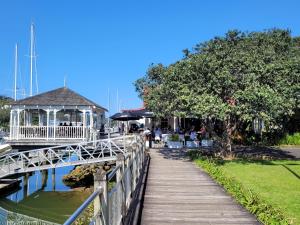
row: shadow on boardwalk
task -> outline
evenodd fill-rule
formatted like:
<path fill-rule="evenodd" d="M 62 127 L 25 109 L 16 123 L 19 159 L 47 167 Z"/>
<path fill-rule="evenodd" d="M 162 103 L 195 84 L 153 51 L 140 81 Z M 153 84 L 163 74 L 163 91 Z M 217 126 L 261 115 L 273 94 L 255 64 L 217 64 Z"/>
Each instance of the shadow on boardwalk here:
<path fill-rule="evenodd" d="M 158 149 L 158 152 L 161 153 L 162 156 L 166 159 L 176 160 L 180 160 L 191 161 L 186 155 L 187 151 L 186 149 L 177 149 L 161 148 L 163 149 Z"/>
<path fill-rule="evenodd" d="M 238 157 L 245 158 L 257 158 L 276 159 L 300 159 L 300 149 L 294 148 L 286 148 L 272 147 L 252 146 L 235 146 L 233 149 L 234 154 Z"/>

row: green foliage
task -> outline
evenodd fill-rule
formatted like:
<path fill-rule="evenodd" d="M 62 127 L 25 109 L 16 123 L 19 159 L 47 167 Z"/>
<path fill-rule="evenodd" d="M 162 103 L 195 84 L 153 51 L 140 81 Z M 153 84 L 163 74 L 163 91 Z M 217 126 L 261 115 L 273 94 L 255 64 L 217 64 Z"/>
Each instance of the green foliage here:
<path fill-rule="evenodd" d="M 300 90 L 300 51 L 296 48 L 299 44 L 299 38 L 292 38 L 289 31 L 285 30 L 274 29 L 270 31 L 246 33 L 234 30 L 229 32 L 223 37 L 217 37 L 204 43 L 198 44 L 193 51 L 185 52 L 185 58 L 167 67 L 160 65 L 152 65 L 144 77 L 136 81 L 136 89 L 145 102 L 148 108 L 153 111 L 159 116 L 166 116 L 195 117 L 203 119 L 216 119 L 224 122 L 226 142 L 230 145 L 231 136 L 238 124 L 245 123 L 249 128 L 254 118 L 258 117 L 262 119 L 268 131 L 276 129 L 283 129 L 286 119 L 293 115 L 295 111 L 299 106 L 298 98 Z"/>
<path fill-rule="evenodd" d="M 0 96 L 0 128 L 8 128 L 9 126 L 10 115 L 10 111 L 7 107 L 7 105 L 13 100 L 9 98 L 4 96 Z"/>
<path fill-rule="evenodd" d="M 283 138 L 279 140 L 278 144 L 281 145 L 300 145 L 300 132 L 298 132 L 291 135 L 289 134 L 286 134 Z"/>
<path fill-rule="evenodd" d="M 169 139 L 171 141 L 175 141 L 173 142 L 180 141 L 179 135 L 177 134 L 172 134 Z"/>
<path fill-rule="evenodd" d="M 92 217 L 93 219 L 94 211 L 94 206 L 92 202 L 83 212 L 79 217 L 75 220 L 74 225 L 83 225 L 90 224 Z"/>
<path fill-rule="evenodd" d="M 262 223 L 267 225 L 270 224 L 292 224 L 291 220 L 279 209 L 265 202 L 260 196 L 244 186 L 234 178 L 225 173 L 218 165 L 223 163 L 220 160 L 211 158 L 203 157 L 200 156 L 197 151 L 190 151 L 189 156 L 195 161 L 197 165 L 201 166 L 206 172 L 220 184 L 242 205 L 246 208 L 259 219 Z"/>

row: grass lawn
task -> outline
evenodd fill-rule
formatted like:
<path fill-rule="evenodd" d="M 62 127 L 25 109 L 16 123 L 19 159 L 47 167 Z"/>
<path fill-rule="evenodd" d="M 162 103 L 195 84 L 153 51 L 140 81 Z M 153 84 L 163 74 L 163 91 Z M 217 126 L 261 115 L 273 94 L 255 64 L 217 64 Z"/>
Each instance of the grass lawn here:
<path fill-rule="evenodd" d="M 290 218 L 294 218 L 294 224 L 300 224 L 300 160 L 296 161 L 279 160 L 273 161 L 255 161 L 236 160 L 232 161 L 226 161 L 222 164 L 220 164 L 220 168 L 227 174 L 233 177 L 247 188 L 248 188 L 256 193 L 265 201 L 275 207 L 279 207 Z"/>

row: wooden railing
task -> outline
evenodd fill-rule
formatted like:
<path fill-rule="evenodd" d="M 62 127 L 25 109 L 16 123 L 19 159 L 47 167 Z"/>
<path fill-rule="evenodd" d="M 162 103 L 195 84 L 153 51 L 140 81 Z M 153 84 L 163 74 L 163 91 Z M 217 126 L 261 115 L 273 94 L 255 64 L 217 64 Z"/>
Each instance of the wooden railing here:
<path fill-rule="evenodd" d="M 47 126 L 21 126 L 17 127 L 12 127 L 11 135 L 11 139 L 64 139 L 86 139 L 90 136 L 89 135 L 90 128 L 81 126 Z"/>
<path fill-rule="evenodd" d="M 115 167 L 110 172 L 106 172 L 104 167 L 95 172 L 94 177 L 94 192 L 70 217 L 64 224 L 65 225 L 85 224 L 98 225 L 109 225 L 132 224 L 137 224 L 137 220 L 136 215 L 139 213 L 129 213 L 133 214 L 131 222 L 124 222 L 128 220 L 128 213 L 131 208 L 137 208 L 137 206 L 132 207 L 131 203 L 135 200 L 133 196 L 140 196 L 136 189 L 141 186 L 142 176 L 143 178 L 145 173 L 144 171 L 146 163 L 146 159 L 150 159 L 145 155 L 145 145 L 144 138 L 140 136 L 135 136 L 135 141 L 128 148 L 126 154 L 118 154 Z M 93 215 L 89 214 L 92 210 Z"/>

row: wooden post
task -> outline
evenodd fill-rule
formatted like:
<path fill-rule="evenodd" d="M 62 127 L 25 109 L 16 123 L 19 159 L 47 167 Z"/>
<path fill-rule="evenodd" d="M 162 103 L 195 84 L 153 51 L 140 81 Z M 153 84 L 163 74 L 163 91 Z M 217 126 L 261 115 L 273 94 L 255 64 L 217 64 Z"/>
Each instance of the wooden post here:
<path fill-rule="evenodd" d="M 94 190 L 98 190 L 99 186 L 103 188 L 103 192 L 99 196 L 95 198 L 94 203 L 94 213 L 96 225 L 109 225 L 109 210 L 108 191 L 108 187 L 106 173 L 103 169 L 98 169 L 94 175 Z M 103 222 L 105 223 L 102 223 L 101 216 L 102 215 L 103 217 Z"/>
<path fill-rule="evenodd" d="M 131 174 L 130 166 L 130 162 L 132 158 L 132 155 L 130 154 L 128 154 L 128 156 L 126 160 L 125 161 L 125 170 L 128 169 L 129 169 L 129 173 Z M 130 185 L 129 190 L 126 191 L 130 191 L 130 197 L 128 202 L 126 202 L 126 209 L 128 209 L 130 205 L 132 193 L 132 183 L 131 180 L 127 181 L 127 183 L 128 181 Z M 125 193 L 125 198 L 127 198 L 126 194 Z M 132 180 L 132 177 L 131 178 Z"/>
<path fill-rule="evenodd" d="M 27 173 L 24 175 L 23 186 L 23 194 L 24 198 L 28 196 L 29 194 L 29 173 Z"/>
<path fill-rule="evenodd" d="M 124 182 L 125 176 L 124 178 L 125 174 L 124 175 L 125 168 L 124 155 L 121 153 L 117 155 L 116 166 L 120 166 L 120 169 L 117 171 L 116 176 L 116 183 L 118 184 L 120 181 L 122 195 L 118 202 L 122 203 L 121 204 L 121 215 L 124 216 L 126 215 L 126 207 L 125 190 L 125 186 Z M 123 180 L 122 178 L 123 176 Z"/>
<path fill-rule="evenodd" d="M 55 175 L 55 168 L 52 168 L 52 190 L 55 191 L 56 187 L 56 183 L 55 180 L 56 182 Z"/>
<path fill-rule="evenodd" d="M 131 150 L 132 160 L 133 158 L 132 167 L 132 193 L 135 189 L 136 185 L 136 166 L 137 168 L 136 159 L 136 153 L 134 149 Z"/>

